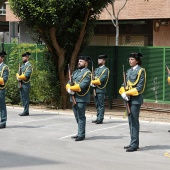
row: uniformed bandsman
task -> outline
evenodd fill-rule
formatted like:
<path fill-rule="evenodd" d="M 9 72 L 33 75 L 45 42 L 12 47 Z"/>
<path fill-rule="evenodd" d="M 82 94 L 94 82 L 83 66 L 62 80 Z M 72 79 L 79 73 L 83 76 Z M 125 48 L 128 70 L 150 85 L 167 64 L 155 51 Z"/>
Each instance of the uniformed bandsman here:
<path fill-rule="evenodd" d="M 106 91 L 106 86 L 108 82 L 109 78 L 109 67 L 108 69 L 105 65 L 106 60 L 108 57 L 108 56 L 104 54 L 105 55 L 99 55 L 98 58 L 98 63 L 99 67 L 95 69 L 94 74 L 94 78 L 93 78 L 91 83 L 94 91 L 94 99 L 97 112 L 97 116 L 96 120 L 93 120 L 92 123 L 101 124 L 102 124 L 104 119 L 104 115 L 105 109 L 104 102 Z"/>
<path fill-rule="evenodd" d="M 17 74 L 16 75 L 18 81 L 18 85 L 20 92 L 20 93 L 22 104 L 24 108 L 23 112 L 18 115 L 23 116 L 28 116 L 29 114 L 29 99 L 30 85 L 30 81 L 33 70 L 31 63 L 29 62 L 29 58 L 31 54 L 28 52 L 22 54 L 22 59 L 23 63 L 20 68 Z"/>
<path fill-rule="evenodd" d="M 143 57 L 141 53 L 131 53 L 129 57 L 129 64 L 131 67 L 132 68 L 128 70 L 126 76 L 127 87 L 124 88 L 124 83 L 122 86 L 119 91 L 119 92 L 124 100 L 129 102 L 130 113 L 128 117 L 130 133 L 131 138 L 130 143 L 128 146 L 124 146 L 124 150 L 125 148 L 127 152 L 131 152 L 136 151 L 139 147 L 139 116 L 141 105 L 142 103 L 143 105 L 143 98 L 142 94 L 145 88 L 146 78 L 146 74 L 145 69 L 141 67 L 141 62 L 142 64 L 141 58 Z"/>
<path fill-rule="evenodd" d="M 0 121 L 1 119 L 0 124 L 0 129 L 5 128 L 6 128 L 7 115 L 7 111 L 6 107 L 5 98 L 6 87 L 8 79 L 9 73 L 9 69 L 7 65 L 3 63 L 5 55 L 7 55 L 5 51 L 1 52 L 0 53 Z"/>
<path fill-rule="evenodd" d="M 78 65 L 78 69 L 73 72 L 72 77 L 73 84 L 69 81 L 66 86 L 66 89 L 69 94 L 70 94 L 70 101 L 74 103 L 73 104 L 72 108 L 75 116 L 76 121 L 78 125 L 78 130 L 77 135 L 70 137 L 72 138 L 76 140 L 74 141 L 81 141 L 85 139 L 85 134 L 86 118 L 85 113 L 86 107 L 88 102 L 90 102 L 90 91 L 91 75 L 91 71 L 87 68 L 88 66 L 88 62 L 90 61 L 90 57 L 88 56 L 80 56 L 79 58 Z M 74 97 L 74 101 L 73 102 L 73 97 Z"/>

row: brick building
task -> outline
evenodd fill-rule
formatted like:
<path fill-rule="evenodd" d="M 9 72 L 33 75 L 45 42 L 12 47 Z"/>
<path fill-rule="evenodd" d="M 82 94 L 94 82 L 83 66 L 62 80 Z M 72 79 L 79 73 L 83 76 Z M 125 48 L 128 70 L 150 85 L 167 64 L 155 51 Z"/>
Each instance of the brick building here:
<path fill-rule="evenodd" d="M 170 0 L 128 0 L 126 5 L 120 13 L 119 18 L 119 28 L 120 30 L 119 45 L 130 45 L 135 46 L 133 45 L 146 46 L 170 46 Z M 115 43 L 115 36 L 116 32 L 114 27 L 110 20 L 111 18 L 105 8 L 101 15 L 98 23 L 95 29 L 95 35 L 92 39 L 91 44 L 104 45 L 111 45 Z M 126 0 L 119 0 L 115 2 L 115 14 L 120 8 Z M 112 7 L 110 5 L 107 10 L 112 11 Z"/>
<path fill-rule="evenodd" d="M 120 32 L 119 37 L 119 45 L 128 46 L 170 46 L 170 0 L 128 0 L 126 5 L 120 13 L 119 18 L 119 28 Z M 20 42 L 31 42 L 30 35 L 26 34 L 30 31 L 11 13 L 8 2 L 4 3 L 4 0 L 0 7 L 0 8 L 4 13 L 0 13 L 0 32 L 5 32 L 4 40 L 7 42 L 11 42 L 13 38 L 18 38 Z M 110 46 L 115 45 L 115 39 L 116 31 L 111 21 L 111 18 L 105 8 L 100 16 L 97 24 L 95 28 L 94 35 L 91 39 L 90 45 L 97 45 Z M 125 1 L 126 0 L 117 0 L 115 3 L 115 12 L 117 12 Z M 108 10 L 112 12 L 111 6 L 108 6 Z"/>

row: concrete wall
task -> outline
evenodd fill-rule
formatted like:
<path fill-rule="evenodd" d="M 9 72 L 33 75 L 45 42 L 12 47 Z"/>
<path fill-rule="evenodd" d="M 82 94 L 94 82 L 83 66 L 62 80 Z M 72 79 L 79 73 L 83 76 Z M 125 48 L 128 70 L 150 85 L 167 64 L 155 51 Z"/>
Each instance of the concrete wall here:
<path fill-rule="evenodd" d="M 31 30 L 22 23 L 19 24 L 20 29 L 19 33 L 20 31 L 20 37 L 19 35 L 20 38 L 19 39 L 20 43 L 26 43 L 24 42 L 29 43 L 35 43 L 31 38 L 31 37 L 33 34 Z"/>

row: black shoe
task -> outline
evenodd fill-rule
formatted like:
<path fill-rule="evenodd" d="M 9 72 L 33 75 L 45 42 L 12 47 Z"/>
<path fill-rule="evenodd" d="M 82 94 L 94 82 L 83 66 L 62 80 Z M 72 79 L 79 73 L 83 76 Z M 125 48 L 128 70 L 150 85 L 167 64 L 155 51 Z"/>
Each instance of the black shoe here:
<path fill-rule="evenodd" d="M 0 129 L 6 128 L 6 123 L 2 124 L 0 124 Z"/>
<path fill-rule="evenodd" d="M 72 139 L 74 139 L 78 138 L 78 135 L 74 135 L 76 136 L 71 136 Z"/>
<path fill-rule="evenodd" d="M 98 124 L 102 124 L 104 122 L 100 120 L 99 120 L 95 123 Z"/>
<path fill-rule="evenodd" d="M 78 137 L 74 140 L 77 141 L 81 141 L 85 139 L 85 137 Z"/>
<path fill-rule="evenodd" d="M 127 149 L 131 146 L 129 145 L 125 146 L 124 145 L 124 149 Z"/>
<path fill-rule="evenodd" d="M 29 116 L 29 113 L 20 113 L 19 116 Z"/>
<path fill-rule="evenodd" d="M 125 146 L 124 145 L 124 149 L 127 149 L 131 146 L 129 145 Z M 136 148 L 139 149 L 139 147 Z"/>
<path fill-rule="evenodd" d="M 170 130 L 167 131 L 170 132 Z"/>
<path fill-rule="evenodd" d="M 92 123 L 95 123 L 99 120 L 95 119 L 97 120 L 93 120 Z"/>
<path fill-rule="evenodd" d="M 130 147 L 125 151 L 128 152 L 132 152 L 137 151 L 137 148 L 134 148 Z"/>

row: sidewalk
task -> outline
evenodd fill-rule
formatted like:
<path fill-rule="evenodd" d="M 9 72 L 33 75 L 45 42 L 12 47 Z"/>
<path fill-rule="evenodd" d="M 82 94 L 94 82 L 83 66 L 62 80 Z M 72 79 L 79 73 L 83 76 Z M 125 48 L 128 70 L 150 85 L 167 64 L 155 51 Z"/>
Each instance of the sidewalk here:
<path fill-rule="evenodd" d="M 170 113 L 161 112 L 145 111 L 141 110 L 140 115 L 140 120 L 162 122 L 170 123 Z M 114 109 L 114 108 L 111 110 L 106 108 L 105 111 L 105 117 L 112 118 L 122 118 L 127 119 L 127 116 L 125 114 L 125 109 Z M 35 109 L 46 110 L 56 112 L 70 113 L 68 114 L 72 113 L 72 109 L 68 109 L 64 110 L 60 109 L 53 109 L 44 105 L 30 105 L 30 109 Z M 95 117 L 96 115 L 96 111 L 95 107 L 87 106 L 86 113 L 87 114 Z M 16 105 L 7 105 L 10 107 L 20 107 L 22 106 Z"/>

